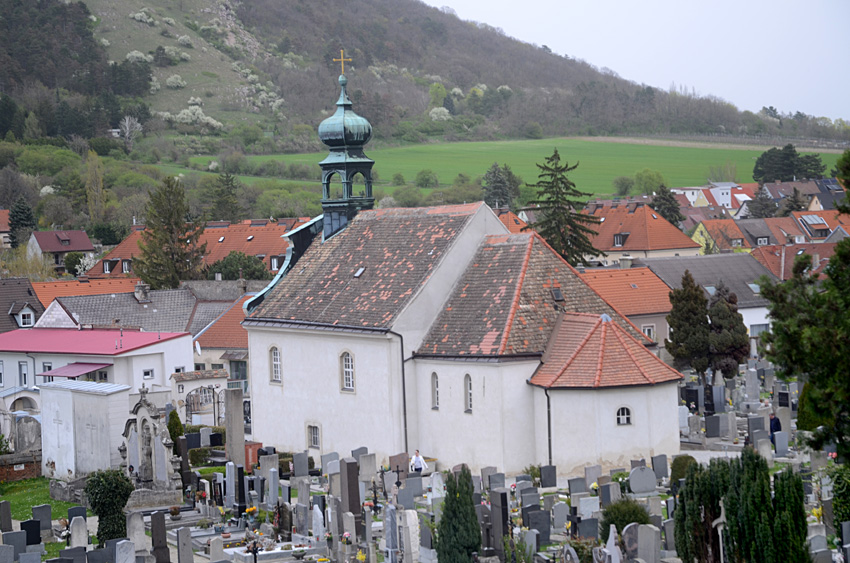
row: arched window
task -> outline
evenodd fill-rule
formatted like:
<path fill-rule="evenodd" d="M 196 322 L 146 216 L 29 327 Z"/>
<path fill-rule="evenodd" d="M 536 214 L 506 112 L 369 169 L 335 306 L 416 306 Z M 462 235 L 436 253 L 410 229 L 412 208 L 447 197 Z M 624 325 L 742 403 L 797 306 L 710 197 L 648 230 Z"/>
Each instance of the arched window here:
<path fill-rule="evenodd" d="M 629 407 L 620 407 L 617 412 L 617 425 L 631 425 L 631 413 Z"/>
<path fill-rule="evenodd" d="M 272 347 L 270 350 L 270 379 L 275 382 L 281 382 L 281 361 L 280 352 L 277 347 Z"/>
<path fill-rule="evenodd" d="M 439 384 L 438 375 L 434 372 L 431 377 L 432 408 L 432 409 L 437 410 L 439 409 Z"/>
<path fill-rule="evenodd" d="M 353 358 L 349 352 L 345 352 L 340 356 L 341 380 L 341 389 L 344 391 L 355 391 L 355 379 Z"/>
<path fill-rule="evenodd" d="M 472 413 L 472 383 L 470 375 L 466 374 L 464 378 L 465 402 L 465 413 Z"/>

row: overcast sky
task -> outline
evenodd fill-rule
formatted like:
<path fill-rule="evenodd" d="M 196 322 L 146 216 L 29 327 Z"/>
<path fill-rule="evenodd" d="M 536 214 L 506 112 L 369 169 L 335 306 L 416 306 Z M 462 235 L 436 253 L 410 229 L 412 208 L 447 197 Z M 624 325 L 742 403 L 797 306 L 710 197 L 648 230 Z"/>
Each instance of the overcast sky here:
<path fill-rule="evenodd" d="M 850 41 L 846 27 L 850 20 L 850 0 L 640 0 L 423 0 L 432 7 L 452 7 L 461 19 L 487 23 L 524 42 L 546 45 L 558 54 L 579 58 L 599 68 L 607 67 L 625 79 L 665 89 L 681 84 L 701 95 L 711 94 L 735 104 L 740 110 L 758 111 L 764 106 L 773 106 L 783 113 L 801 111 L 810 115 L 850 119 Z"/>

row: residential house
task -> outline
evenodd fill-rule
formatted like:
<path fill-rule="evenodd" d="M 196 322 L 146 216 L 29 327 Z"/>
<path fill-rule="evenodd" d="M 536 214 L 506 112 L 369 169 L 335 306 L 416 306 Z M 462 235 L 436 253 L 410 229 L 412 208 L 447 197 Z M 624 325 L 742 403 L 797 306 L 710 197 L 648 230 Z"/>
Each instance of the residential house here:
<path fill-rule="evenodd" d="M 731 219 L 704 220 L 698 225 L 691 238 L 700 245 L 702 254 L 712 254 L 720 252 L 747 252 L 751 250 L 751 245 L 739 227 L 736 221 Z"/>
<path fill-rule="evenodd" d="M 824 269 L 835 252 L 836 243 L 815 243 L 761 246 L 752 252 L 752 256 L 781 281 L 791 279 L 793 272 L 793 266 L 797 256 L 807 255 L 812 257 L 812 268 L 807 271 L 809 275 L 818 274 L 823 275 Z"/>
<path fill-rule="evenodd" d="M 588 261 L 605 265 L 618 263 L 621 258 L 637 258 L 687 256 L 699 255 L 701 246 L 668 222 L 649 207 L 638 203 L 607 207 L 597 207 L 589 213 L 599 219 L 600 223 L 590 226 L 598 234 L 590 239 L 594 247 L 606 255 L 585 256 Z"/>
<path fill-rule="evenodd" d="M 512 233 L 520 233 L 527 229 L 528 223 L 507 208 L 498 208 L 493 210 L 500 220 L 508 229 Z"/>
<path fill-rule="evenodd" d="M 28 278 L 6 278 L 0 280 L 0 310 L 5 310 L 6 314 L 0 317 L 0 332 L 6 332 L 18 329 L 33 328 L 45 310 L 37 297 L 32 284 Z"/>
<path fill-rule="evenodd" d="M 99 295 L 117 293 L 126 293 L 133 292 L 140 279 L 128 277 L 101 279 L 91 279 L 85 276 L 81 276 L 71 280 L 60 280 L 48 282 L 33 282 L 32 285 L 36 295 L 43 306 L 48 307 L 56 297 L 91 295 Z"/>
<path fill-rule="evenodd" d="M 35 231 L 31 235 L 27 245 L 27 253 L 30 257 L 43 256 L 49 259 L 58 273 L 65 273 L 65 256 L 70 252 L 80 252 L 87 256 L 93 255 L 95 249 L 85 231 Z"/>
<path fill-rule="evenodd" d="M 758 281 L 764 276 L 774 280 L 778 279 L 772 273 L 748 253 L 728 253 L 691 257 L 682 257 L 674 259 L 648 259 L 639 261 L 647 266 L 666 284 L 672 289 L 680 288 L 682 279 L 686 270 L 690 272 L 697 284 L 703 287 L 707 298 L 711 297 L 721 282 L 737 296 L 738 311 L 742 316 L 751 340 L 751 355 L 756 356 L 759 336 L 769 328 L 767 300 L 761 296 Z"/>
<path fill-rule="evenodd" d="M 666 317 L 670 313 L 671 307 L 669 296 L 670 289 L 650 268 L 636 268 L 606 269 L 589 269 L 581 273 L 583 280 L 604 299 L 629 319 L 649 339 L 662 345 L 670 333 Z M 661 350 L 660 345 L 656 351 Z"/>
<path fill-rule="evenodd" d="M 36 328 L 29 330 L 17 330 L 0 334 L 0 370 L 2 377 L 2 407 L 9 411 L 21 410 L 36 412 L 40 410 L 39 385 L 67 378 L 126 385 L 135 390 L 144 386 L 154 391 L 170 390 L 169 375 L 191 362 L 191 335 L 184 332 L 142 332 L 138 331 L 71 328 Z"/>
<path fill-rule="evenodd" d="M 816 242 L 824 242 L 838 227 L 843 227 L 845 232 L 850 224 L 850 217 L 842 214 L 837 210 L 823 210 L 821 211 L 806 211 L 792 212 L 791 215 L 804 232 L 809 240 Z"/>
<path fill-rule="evenodd" d="M 224 258 L 234 250 L 260 259 L 271 273 L 277 273 L 285 258 L 288 244 L 282 236 L 289 231 L 304 223 L 303 219 L 288 218 L 277 220 L 248 220 L 234 224 L 224 221 L 208 222 L 199 240 L 199 245 L 206 244 L 206 252 L 203 263 L 208 266 Z M 133 276 L 133 261 L 140 252 L 139 244 L 142 239 L 143 224 L 135 227 L 127 237 L 97 263 L 92 268 L 87 274 L 90 278 Z"/>
<path fill-rule="evenodd" d="M 9 218 L 10 210 L 6 209 L 0 209 L 0 248 L 11 248 L 10 238 L 11 230 L 9 224 Z"/>

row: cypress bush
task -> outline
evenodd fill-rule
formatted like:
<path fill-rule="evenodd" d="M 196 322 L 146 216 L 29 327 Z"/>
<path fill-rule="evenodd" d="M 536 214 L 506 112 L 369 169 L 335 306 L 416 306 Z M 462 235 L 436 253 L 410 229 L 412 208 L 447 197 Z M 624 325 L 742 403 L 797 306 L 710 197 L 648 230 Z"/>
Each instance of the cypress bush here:
<path fill-rule="evenodd" d="M 92 510 L 98 517 L 98 524 L 97 535 L 99 547 L 105 546 L 107 540 L 126 537 L 126 517 L 123 510 L 134 488 L 130 480 L 122 471 L 112 469 L 95 472 L 89 475 L 86 482 L 85 491 L 88 502 Z"/>
<path fill-rule="evenodd" d="M 446 494 L 443 507 L 442 517 L 438 529 L 436 548 L 438 559 L 441 563 L 469 563 L 472 558 L 472 553 L 478 551 L 481 545 L 481 535 L 473 501 L 473 488 L 471 475 L 467 467 L 463 466 L 461 472 L 456 476 L 451 473 L 447 475 L 446 484 Z"/>
<path fill-rule="evenodd" d="M 169 415 L 167 426 L 169 432 L 170 438 L 173 443 L 173 450 L 175 455 L 179 455 L 178 438 L 184 435 L 184 430 L 183 425 L 176 410 L 172 410 Z"/>

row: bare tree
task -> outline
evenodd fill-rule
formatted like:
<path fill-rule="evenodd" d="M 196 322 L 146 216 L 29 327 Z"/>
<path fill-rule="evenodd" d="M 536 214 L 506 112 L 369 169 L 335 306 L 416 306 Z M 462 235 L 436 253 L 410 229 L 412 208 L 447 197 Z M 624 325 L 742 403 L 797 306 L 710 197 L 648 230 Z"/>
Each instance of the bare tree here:
<path fill-rule="evenodd" d="M 124 141 L 127 152 L 132 151 L 134 140 L 142 133 L 143 127 L 135 117 L 126 114 L 119 123 L 120 134 Z"/>

